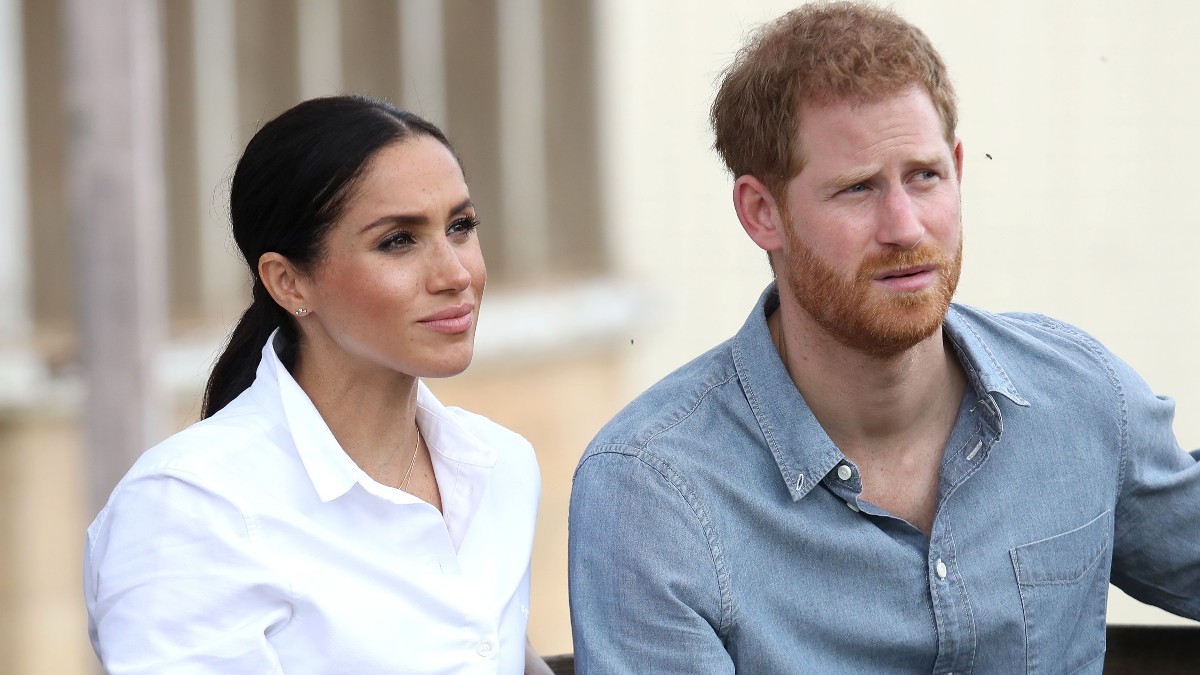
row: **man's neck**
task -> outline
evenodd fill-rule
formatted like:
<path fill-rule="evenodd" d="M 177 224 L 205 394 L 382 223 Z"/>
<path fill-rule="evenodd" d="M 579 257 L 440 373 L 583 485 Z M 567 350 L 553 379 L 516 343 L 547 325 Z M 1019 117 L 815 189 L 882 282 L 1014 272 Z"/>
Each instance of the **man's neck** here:
<path fill-rule="evenodd" d="M 852 459 L 867 455 L 901 455 L 929 442 L 931 436 L 948 435 L 964 390 L 965 376 L 951 348 L 944 340 L 941 329 L 908 350 L 892 357 L 878 357 L 844 346 L 799 311 L 787 312 L 782 307 L 767 319 L 770 331 L 790 376 L 819 422 L 838 447 Z"/>
<path fill-rule="evenodd" d="M 767 319 L 773 339 L 790 376 L 824 430 L 841 452 L 859 468 L 862 484 L 861 497 L 909 523 L 930 537 L 937 511 L 937 490 L 943 453 L 954 426 L 966 382 L 965 375 L 950 346 L 945 343 L 940 326 L 931 336 L 897 356 L 885 358 L 869 355 L 840 344 L 800 311 L 788 313 L 782 307 Z"/>

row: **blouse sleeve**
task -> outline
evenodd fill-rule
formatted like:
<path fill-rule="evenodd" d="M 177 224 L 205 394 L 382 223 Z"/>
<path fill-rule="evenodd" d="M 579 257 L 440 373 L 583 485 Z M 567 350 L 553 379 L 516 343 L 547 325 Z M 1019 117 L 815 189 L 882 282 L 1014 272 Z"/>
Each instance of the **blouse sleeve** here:
<path fill-rule="evenodd" d="M 84 566 L 84 583 L 91 641 L 107 673 L 281 673 L 279 662 L 268 642 L 268 636 L 285 625 L 291 614 L 287 586 L 273 579 L 254 536 L 254 523 L 233 502 L 181 475 L 153 475 L 124 482 L 88 530 Z"/>

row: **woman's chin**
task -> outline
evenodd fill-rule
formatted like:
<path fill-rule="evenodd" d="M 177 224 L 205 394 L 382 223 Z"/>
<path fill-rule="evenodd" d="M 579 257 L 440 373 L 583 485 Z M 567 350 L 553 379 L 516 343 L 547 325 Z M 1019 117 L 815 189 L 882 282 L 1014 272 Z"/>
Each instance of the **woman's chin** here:
<path fill-rule="evenodd" d="M 459 358 L 447 359 L 441 362 L 428 364 L 418 375 L 419 377 L 435 379 L 452 377 L 460 374 L 465 371 L 472 361 L 473 354 L 470 352 Z"/>

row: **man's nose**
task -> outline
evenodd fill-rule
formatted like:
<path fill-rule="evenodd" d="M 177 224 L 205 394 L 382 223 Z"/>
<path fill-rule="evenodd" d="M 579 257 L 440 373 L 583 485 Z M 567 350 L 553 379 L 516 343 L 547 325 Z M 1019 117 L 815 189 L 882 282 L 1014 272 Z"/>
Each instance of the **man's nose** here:
<path fill-rule="evenodd" d="M 876 234 L 877 241 L 882 244 L 907 249 L 915 247 L 924 237 L 925 228 L 919 217 L 917 207 L 912 197 L 907 191 L 898 188 L 888 190 L 882 200 Z"/>

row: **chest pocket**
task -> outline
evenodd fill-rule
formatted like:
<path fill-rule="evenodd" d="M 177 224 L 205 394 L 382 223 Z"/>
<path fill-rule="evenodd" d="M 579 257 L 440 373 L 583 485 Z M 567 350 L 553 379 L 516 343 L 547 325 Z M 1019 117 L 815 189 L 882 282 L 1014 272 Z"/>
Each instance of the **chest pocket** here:
<path fill-rule="evenodd" d="M 1109 509 L 1086 524 L 1058 535 L 1013 548 L 1010 552 L 1022 604 L 1026 642 L 1026 672 L 1030 674 L 1053 673 L 1101 672 L 1104 651 L 1105 617 L 1111 562 L 1112 515 Z"/>

